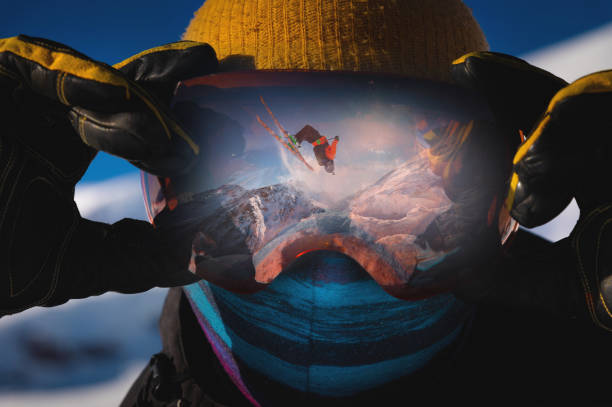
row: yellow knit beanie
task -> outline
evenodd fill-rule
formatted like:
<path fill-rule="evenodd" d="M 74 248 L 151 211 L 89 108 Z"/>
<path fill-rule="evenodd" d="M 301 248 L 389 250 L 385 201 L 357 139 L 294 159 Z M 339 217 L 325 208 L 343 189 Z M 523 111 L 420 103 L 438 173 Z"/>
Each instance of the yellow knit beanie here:
<path fill-rule="evenodd" d="M 206 0 L 202 7 L 197 10 L 184 35 L 184 39 L 209 43 L 216 50 L 218 58 L 239 61 L 240 69 L 292 69 L 357 71 L 401 74 L 441 81 L 450 81 L 449 67 L 454 59 L 468 52 L 487 50 L 488 45 L 480 27 L 461 0 Z"/>

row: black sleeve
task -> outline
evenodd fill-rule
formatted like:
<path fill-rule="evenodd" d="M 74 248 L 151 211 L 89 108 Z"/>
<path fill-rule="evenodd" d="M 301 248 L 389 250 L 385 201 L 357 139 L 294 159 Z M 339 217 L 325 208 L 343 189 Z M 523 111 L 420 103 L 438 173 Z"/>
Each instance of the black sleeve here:
<path fill-rule="evenodd" d="M 538 312 L 561 320 L 580 319 L 588 319 L 582 295 L 582 289 L 577 270 L 577 260 L 570 246 L 570 242 L 567 238 L 554 243 L 523 229 L 519 229 L 500 257 L 491 263 L 489 270 L 483 270 L 480 274 L 486 282 L 477 302 L 481 304 L 499 306 L 516 310 Z"/>

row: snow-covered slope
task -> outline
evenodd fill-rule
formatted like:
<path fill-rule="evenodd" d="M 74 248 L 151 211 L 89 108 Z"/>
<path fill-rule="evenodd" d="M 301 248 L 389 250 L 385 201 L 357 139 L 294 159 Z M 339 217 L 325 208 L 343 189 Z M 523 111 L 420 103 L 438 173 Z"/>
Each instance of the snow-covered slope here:
<path fill-rule="evenodd" d="M 612 22 L 608 24 L 570 39 L 558 43 L 549 47 L 520 56 L 532 64 L 547 70 L 569 82 L 577 79 L 582 76 L 598 71 L 612 69 Z M 531 230 L 533 232 L 554 241 L 564 238 L 571 232 L 579 216 L 579 210 L 576 202 L 572 201 L 565 211 L 549 223 Z"/>
<path fill-rule="evenodd" d="M 584 75 L 598 71 L 612 69 L 612 22 L 578 36 L 558 43 L 549 47 L 520 56 L 532 64 L 549 71 L 569 82 L 573 81 Z"/>
<path fill-rule="evenodd" d="M 31 390 L 26 392 L 20 391 L 3 391 L 0 395 L 0 407 L 81 407 L 85 406 L 90 407 L 111 407 L 118 406 L 134 380 L 140 372 L 142 368 L 142 363 L 135 363 L 126 367 L 119 375 L 108 381 L 99 382 L 89 386 L 82 386 L 50 390 L 40 389 Z"/>
<path fill-rule="evenodd" d="M 98 183 L 82 184 L 77 185 L 75 192 L 75 198 L 80 212 L 83 217 L 93 220 L 110 223 L 117 221 L 123 218 L 146 219 L 146 213 L 141 190 L 140 177 L 138 173 L 132 173 Z"/>
<path fill-rule="evenodd" d="M 19 391 L 35 389 L 50 389 L 86 385 L 111 380 L 119 375 L 127 368 L 136 364 L 141 364 L 161 348 L 157 333 L 157 321 L 165 290 L 155 289 L 143 294 L 131 296 L 112 293 L 86 300 L 74 301 L 55 309 L 37 309 L 16 317 L 8 317 L 0 320 L 0 349 L 2 354 L 0 368 L 0 389 Z"/>

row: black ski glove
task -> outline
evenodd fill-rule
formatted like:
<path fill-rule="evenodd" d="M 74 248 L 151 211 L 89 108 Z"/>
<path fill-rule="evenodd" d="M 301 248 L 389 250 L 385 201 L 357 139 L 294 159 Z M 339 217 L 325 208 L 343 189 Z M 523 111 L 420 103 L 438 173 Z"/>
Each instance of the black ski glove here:
<path fill-rule="evenodd" d="M 113 291 L 130 293 L 144 291 L 156 286 L 182 285 L 198 279 L 186 270 L 191 251 L 191 239 L 182 234 L 176 237 L 164 227 L 177 213 L 160 214 L 156 230 L 146 222 L 125 219 L 112 225 L 82 219 L 73 200 L 74 188 L 99 149 L 123 157 L 144 170 L 163 176 L 185 173 L 199 154 L 199 147 L 168 112 L 167 104 L 177 81 L 209 73 L 217 69 L 217 60 L 211 46 L 193 42 L 178 42 L 146 51 L 114 67 L 94 61 L 63 45 L 46 40 L 20 36 L 0 40 L 0 251 L 0 315 L 12 313 L 37 305 L 53 306 L 70 300 Z"/>
<path fill-rule="evenodd" d="M 575 196 L 581 211 L 581 217 L 568 242 L 561 242 L 556 246 L 568 248 L 550 259 L 549 267 L 522 267 L 531 272 L 531 277 L 513 269 L 502 278 L 518 279 L 507 284 L 497 281 L 497 289 L 491 291 L 490 297 L 506 298 L 510 302 L 521 297 L 523 305 L 545 308 L 580 316 L 585 302 L 592 319 L 599 326 L 612 330 L 612 269 L 612 259 L 607 254 L 612 248 L 612 238 L 609 228 L 612 218 L 612 189 L 606 180 L 610 173 L 612 120 L 608 111 L 612 103 L 612 70 L 594 73 L 569 84 L 551 74 L 514 57 L 495 53 L 481 52 L 466 55 L 454 62 L 452 71 L 455 81 L 484 93 L 499 122 L 517 132 L 523 130 L 527 137 L 514 156 L 508 194 L 505 203 L 512 216 L 525 226 L 531 227 L 543 224 L 558 215 Z M 511 286 L 514 294 L 505 292 Z M 527 292 L 538 293 L 530 297 Z M 520 278 L 523 284 L 515 284 Z"/>

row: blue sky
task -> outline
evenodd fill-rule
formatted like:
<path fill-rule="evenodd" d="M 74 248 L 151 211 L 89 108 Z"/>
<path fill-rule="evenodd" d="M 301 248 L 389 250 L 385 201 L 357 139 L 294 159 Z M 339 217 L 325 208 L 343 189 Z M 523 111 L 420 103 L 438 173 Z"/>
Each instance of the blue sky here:
<path fill-rule="evenodd" d="M 20 33 L 48 38 L 68 45 L 96 59 L 109 63 L 115 63 L 143 50 L 179 39 L 193 13 L 201 5 L 201 0 L 162 1 L 157 0 L 89 1 L 64 0 L 48 1 L 36 1 L 8 2 L 3 7 L 0 17 L 0 38 L 12 36 Z M 612 0 L 557 1 L 551 0 L 464 0 L 473 12 L 486 34 L 492 50 L 517 55 L 524 54 L 574 36 L 612 21 Z M 84 177 L 83 182 L 100 181 L 117 175 L 135 171 L 128 163 L 101 153 Z"/>

